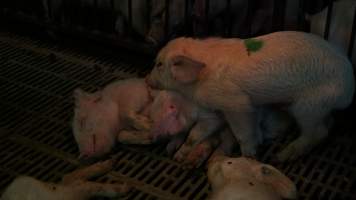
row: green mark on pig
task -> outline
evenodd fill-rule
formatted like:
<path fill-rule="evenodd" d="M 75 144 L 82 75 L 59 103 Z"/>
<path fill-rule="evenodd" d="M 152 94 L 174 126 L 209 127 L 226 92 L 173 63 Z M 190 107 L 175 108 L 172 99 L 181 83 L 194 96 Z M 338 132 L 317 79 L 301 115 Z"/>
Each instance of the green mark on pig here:
<path fill-rule="evenodd" d="M 263 45 L 263 41 L 261 40 L 251 38 L 249 39 L 244 40 L 244 42 L 246 49 L 248 53 L 249 56 L 251 52 L 256 52 L 261 49 Z"/>

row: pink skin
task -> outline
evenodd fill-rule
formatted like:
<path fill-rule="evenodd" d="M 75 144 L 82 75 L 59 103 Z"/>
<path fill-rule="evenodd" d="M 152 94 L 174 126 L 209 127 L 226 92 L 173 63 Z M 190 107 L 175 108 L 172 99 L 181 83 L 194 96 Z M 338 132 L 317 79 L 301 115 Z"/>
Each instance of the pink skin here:
<path fill-rule="evenodd" d="M 183 112 L 185 108 L 193 106 L 197 109 L 197 105 L 190 102 L 177 93 L 169 91 L 160 91 L 155 97 L 152 108 L 151 113 L 154 122 L 152 134 L 153 141 L 163 137 L 171 139 L 167 147 L 167 151 L 169 155 L 175 153 L 174 159 L 188 167 L 198 167 L 208 159 L 212 153 L 214 151 L 218 148 L 226 155 L 231 155 L 232 150 L 237 143 L 230 130 L 228 129 L 220 131 L 219 133 L 207 138 L 200 135 L 210 131 L 207 125 L 203 125 L 199 129 L 196 125 L 190 130 L 179 121 L 183 116 L 184 121 L 192 121 L 196 122 L 197 118 L 197 114 L 189 115 Z M 281 113 L 268 109 L 262 109 L 258 112 L 262 115 L 259 120 L 259 140 L 261 143 L 266 138 L 272 138 L 280 132 L 283 132 L 287 129 L 289 122 L 281 119 L 282 118 Z M 190 139 L 186 139 L 187 134 L 179 134 L 183 132 L 187 133 L 188 129 L 190 137 L 197 137 L 197 139 L 202 141 L 195 144 L 187 142 Z M 210 125 L 217 122 L 217 118 L 211 118 L 214 120 L 206 123 Z M 263 123 L 266 128 L 262 131 L 260 127 Z M 199 123 L 204 121 L 202 119 Z M 209 116 L 206 113 L 205 116 Z M 209 117 L 214 117 L 213 115 Z"/>
<path fill-rule="evenodd" d="M 217 142 L 214 142 L 213 139 L 209 139 L 195 146 L 193 149 L 184 160 L 180 161 L 181 162 L 187 167 L 190 168 L 195 167 L 197 168 L 201 166 L 210 156 L 217 147 Z"/>
<path fill-rule="evenodd" d="M 154 140 L 155 140 L 161 136 L 165 136 L 174 135 L 178 133 L 182 130 L 183 126 L 179 120 L 178 119 L 178 111 L 176 106 L 172 104 L 169 104 L 169 102 L 165 102 L 169 105 L 162 105 L 162 112 L 159 113 L 158 119 L 160 120 L 159 123 L 155 123 L 158 120 L 154 120 L 154 125 L 152 131 L 152 136 Z"/>
<path fill-rule="evenodd" d="M 227 157 L 217 153 L 208 161 L 208 170 L 207 175 L 213 191 L 209 199 L 215 200 L 226 199 L 263 199 L 267 200 L 290 199 L 297 199 L 297 190 L 295 184 L 285 175 L 277 169 L 270 165 L 262 163 L 250 158 L 243 157 L 235 158 Z"/>
<path fill-rule="evenodd" d="M 258 144 L 257 129 L 257 113 L 258 107 L 263 107 L 270 104 L 287 104 L 288 113 L 294 118 L 301 131 L 300 136 L 290 143 L 287 147 L 277 154 L 278 160 L 285 162 L 294 160 L 308 152 L 325 138 L 329 132 L 323 120 L 334 110 L 344 109 L 351 104 L 355 88 L 352 64 L 344 56 L 323 40 L 311 34 L 290 31 L 273 33 L 255 38 L 265 42 L 262 48 L 250 56 L 243 41 L 239 39 L 227 39 L 211 38 L 203 40 L 188 38 L 180 38 L 170 41 L 159 53 L 156 59 L 156 65 L 150 73 L 148 81 L 152 87 L 175 90 L 200 105 L 222 112 L 226 120 L 240 144 L 242 155 L 247 156 L 255 156 Z M 199 136 L 190 141 L 195 144 Z M 280 87 L 289 85 L 293 87 Z"/>
<path fill-rule="evenodd" d="M 214 131 L 213 129 L 200 129 L 202 122 L 208 119 L 212 119 L 214 121 L 206 121 L 210 124 L 220 123 L 215 113 L 203 109 L 177 93 L 172 91 L 160 91 L 155 97 L 151 109 L 151 117 L 154 123 L 152 133 L 153 141 L 163 137 L 172 138 L 167 146 L 167 151 L 169 155 L 175 153 L 174 159 L 189 167 L 199 167 L 210 155 L 217 147 L 218 141 L 216 137 L 209 138 L 205 139 L 201 134 L 205 134 L 205 132 Z M 191 144 L 188 142 L 190 137 L 199 137 L 201 141 L 195 144 Z M 201 121 L 198 126 L 192 124 L 197 123 L 197 119 Z M 200 117 L 207 118 L 202 120 Z M 191 129 L 192 125 L 196 128 Z M 188 138 L 186 140 L 187 134 Z"/>
<path fill-rule="evenodd" d="M 185 131 L 189 130 L 193 123 L 196 111 L 196 106 L 182 97 L 182 96 L 174 92 L 168 91 L 160 91 L 156 95 L 152 104 L 151 109 L 150 116 L 153 121 L 153 127 L 151 133 L 153 140 L 157 140 L 161 137 L 173 136 Z"/>
<path fill-rule="evenodd" d="M 232 156 L 233 150 L 236 146 L 238 144 L 233 135 L 230 129 L 225 128 L 220 131 L 212 135 L 198 144 L 193 147 L 189 152 L 186 157 L 178 157 L 182 155 L 180 154 L 176 155 L 179 162 L 182 162 L 185 167 L 190 168 L 196 168 L 200 167 L 204 163 L 212 157 L 219 155 L 228 156 Z"/>
<path fill-rule="evenodd" d="M 189 104 L 186 104 L 177 94 L 166 91 L 160 91 L 152 90 L 148 88 L 150 95 L 153 100 L 151 104 L 147 105 L 142 112 L 149 116 L 152 121 L 152 129 L 147 131 L 146 130 L 140 131 L 127 130 L 121 131 L 118 137 L 119 141 L 126 144 L 150 144 L 164 138 L 170 138 L 175 141 L 177 136 L 177 145 L 174 141 L 171 145 L 173 147 L 170 149 L 175 149 L 178 144 L 179 144 L 178 140 L 180 141 L 185 138 L 179 138 L 181 135 L 185 137 L 184 134 L 180 134 L 188 129 L 189 129 L 190 123 L 187 119 L 187 109 Z"/>
<path fill-rule="evenodd" d="M 0 199 L 13 200 L 65 200 L 86 200 L 98 197 L 105 197 L 110 199 L 122 196 L 128 193 L 132 189 L 125 183 L 102 183 L 90 181 L 93 177 L 99 177 L 104 175 L 111 171 L 115 165 L 116 161 L 117 160 L 112 159 L 96 163 L 92 165 L 73 171 L 63 176 L 62 181 L 58 183 L 48 182 L 44 182 L 28 176 L 17 176 L 10 185 L 5 189 L 0 197 Z"/>
<path fill-rule="evenodd" d="M 74 120 L 73 124 L 73 128 L 75 133 L 74 135 L 79 147 L 80 157 L 86 158 L 99 156 L 109 152 L 111 148 L 115 144 L 115 140 L 114 135 L 110 134 L 117 131 L 119 127 L 117 117 L 113 115 L 112 109 L 112 105 L 106 106 L 104 102 L 98 97 L 93 97 L 96 95 L 88 96 L 81 91 L 77 90 L 76 93 L 76 104 Z"/>
<path fill-rule="evenodd" d="M 144 79 L 127 79 L 125 80 L 121 80 L 108 85 L 103 90 L 93 93 L 87 93 L 79 89 L 74 90 L 75 104 L 75 110 L 73 124 L 73 130 L 74 136 L 79 147 L 80 155 L 85 158 L 98 157 L 110 152 L 116 141 L 118 133 L 123 130 L 147 131 L 151 129 L 151 121 L 143 113 L 146 107 L 150 104 L 150 100 Z"/>
<path fill-rule="evenodd" d="M 204 116 L 208 118 L 216 114 L 207 114 L 208 112 L 200 108 L 177 93 L 170 91 L 150 91 L 154 99 L 149 109 L 146 108 L 144 112 L 148 112 L 153 122 L 152 129 L 150 132 L 144 131 L 139 132 L 135 131 L 121 131 L 118 138 L 120 142 L 128 144 L 151 144 L 163 138 L 169 138 L 170 141 L 166 148 L 169 155 L 176 153 L 175 159 L 189 166 L 199 167 L 210 155 L 213 150 L 217 147 L 217 143 L 216 138 L 208 139 L 201 138 L 202 142 L 195 144 L 187 144 L 186 141 L 187 134 L 199 137 L 201 136 L 198 134 L 205 132 L 206 129 L 194 129 L 194 133 L 190 132 L 191 127 L 198 119 L 198 113 L 202 116 Z M 178 153 L 175 152 L 179 149 Z M 183 155 L 182 152 L 186 152 Z"/>

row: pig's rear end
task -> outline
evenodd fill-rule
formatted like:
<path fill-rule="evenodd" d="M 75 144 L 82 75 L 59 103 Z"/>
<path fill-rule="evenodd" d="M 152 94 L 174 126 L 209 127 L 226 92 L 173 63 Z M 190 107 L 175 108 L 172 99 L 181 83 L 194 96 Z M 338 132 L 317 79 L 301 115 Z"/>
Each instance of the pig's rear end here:
<path fill-rule="evenodd" d="M 283 102 L 287 103 L 291 103 L 296 99 L 311 95 L 329 99 L 327 103 L 334 102 L 332 107 L 336 109 L 342 109 L 348 106 L 352 102 L 355 86 L 353 68 L 351 64 L 343 54 L 324 41 L 323 39 L 313 35 L 299 32 L 278 32 L 256 38 L 264 43 L 261 50 L 252 53 L 241 65 L 252 70 L 238 74 L 240 83 L 251 96 L 254 104 L 279 103 Z"/>

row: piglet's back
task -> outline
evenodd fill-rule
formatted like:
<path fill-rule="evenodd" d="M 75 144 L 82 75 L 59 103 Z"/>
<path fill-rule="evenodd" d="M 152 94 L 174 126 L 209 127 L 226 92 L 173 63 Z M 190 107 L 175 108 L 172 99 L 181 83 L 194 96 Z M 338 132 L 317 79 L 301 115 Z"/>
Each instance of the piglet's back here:
<path fill-rule="evenodd" d="M 345 55 L 326 41 L 315 35 L 307 33 L 290 31 L 284 32 L 277 32 L 254 38 L 250 41 L 261 44 L 259 48 L 253 50 L 249 49 L 246 40 L 232 39 L 224 39 L 196 40 L 194 45 L 198 51 L 189 50 L 188 48 L 183 48 L 195 59 L 203 61 L 206 65 L 205 73 L 207 77 L 216 79 L 221 82 L 225 80 L 229 80 L 233 81 L 242 88 L 249 92 L 255 102 L 266 101 L 271 102 L 278 101 L 282 98 L 289 99 L 294 98 L 295 91 L 303 91 L 318 88 L 322 91 L 324 86 L 331 92 L 337 91 L 343 94 L 336 94 L 343 97 L 346 102 L 340 102 L 340 108 L 349 104 L 354 92 L 354 79 L 352 66 Z M 262 90 L 267 87 L 270 91 L 267 93 Z M 274 95 L 268 97 L 268 93 Z M 274 101 L 274 97 L 280 98 Z"/>

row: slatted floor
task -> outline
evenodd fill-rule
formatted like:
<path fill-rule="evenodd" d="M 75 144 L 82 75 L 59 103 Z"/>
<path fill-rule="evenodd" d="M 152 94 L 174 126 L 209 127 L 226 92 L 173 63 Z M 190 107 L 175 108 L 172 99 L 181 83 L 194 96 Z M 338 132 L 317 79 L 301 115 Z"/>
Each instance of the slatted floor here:
<path fill-rule="evenodd" d="M 72 136 L 70 124 L 73 110 L 72 92 L 74 88 L 80 87 L 88 91 L 95 91 L 113 80 L 132 77 L 147 69 L 142 59 L 121 53 L 95 55 L 62 45 L 55 44 L 6 32 L 0 32 L 0 192 L 4 189 L 15 176 L 22 174 L 30 175 L 45 181 L 59 181 L 62 175 L 76 168 L 82 164 L 77 160 L 78 150 Z M 114 171 L 98 180 L 106 182 L 125 181 L 136 188 L 123 199 L 206 199 L 210 191 L 208 182 L 203 169 L 189 171 L 184 169 L 177 163 L 166 157 L 163 146 L 138 147 L 134 146 L 117 146 L 116 151 L 120 160 Z M 356 199 L 356 138 L 351 127 L 343 126 L 333 133 L 323 145 L 298 162 L 279 166 L 297 185 L 301 199 Z M 262 160 L 268 162 L 273 154 L 286 145 L 288 138 L 282 142 L 276 142 L 262 150 Z"/>

